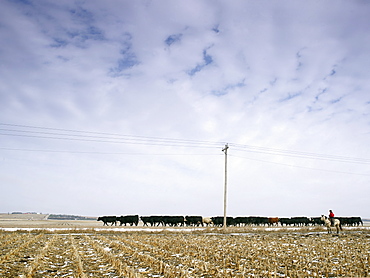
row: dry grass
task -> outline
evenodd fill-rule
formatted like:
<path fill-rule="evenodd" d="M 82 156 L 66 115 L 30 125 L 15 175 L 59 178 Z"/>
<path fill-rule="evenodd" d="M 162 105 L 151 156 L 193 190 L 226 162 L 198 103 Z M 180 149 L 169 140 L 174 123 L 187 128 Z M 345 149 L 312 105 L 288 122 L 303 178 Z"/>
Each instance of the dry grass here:
<path fill-rule="evenodd" d="M 323 228 L 307 229 L 308 228 L 271 230 L 250 228 L 229 228 L 226 233 L 223 229 L 206 228 L 202 230 L 164 230 L 136 231 L 128 229 L 103 230 L 89 229 L 73 229 L 52 231 L 48 230 L 12 231 L 0 231 L 0 277 L 139 277 L 311 277 L 368 277 L 370 273 L 370 229 L 350 229 L 339 235 L 328 235 Z"/>
<path fill-rule="evenodd" d="M 275 227 L 271 228 L 257 227 L 231 227 L 227 229 L 208 227 L 203 228 L 121 227 L 103 227 L 100 221 L 56 221 L 46 220 L 0 219 L 0 277 L 127 277 L 131 278 L 152 277 L 370 277 L 370 227 L 344 227 L 344 233 L 328 235 L 324 227 Z"/>

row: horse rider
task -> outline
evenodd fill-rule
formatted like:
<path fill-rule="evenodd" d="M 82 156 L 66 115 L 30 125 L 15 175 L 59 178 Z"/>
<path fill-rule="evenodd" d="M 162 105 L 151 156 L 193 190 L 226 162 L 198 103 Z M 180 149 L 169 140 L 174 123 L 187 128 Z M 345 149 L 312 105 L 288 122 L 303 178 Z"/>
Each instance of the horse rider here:
<path fill-rule="evenodd" d="M 334 214 L 332 210 L 329 210 L 329 218 L 331 222 L 331 226 L 334 226 Z"/>

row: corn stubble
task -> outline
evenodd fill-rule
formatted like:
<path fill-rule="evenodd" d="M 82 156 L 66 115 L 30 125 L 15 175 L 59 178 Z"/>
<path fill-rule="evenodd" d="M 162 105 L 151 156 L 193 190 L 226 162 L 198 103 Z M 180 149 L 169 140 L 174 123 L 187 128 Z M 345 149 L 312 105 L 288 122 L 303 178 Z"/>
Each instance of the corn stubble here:
<path fill-rule="evenodd" d="M 337 236 L 328 235 L 323 233 L 296 233 L 291 232 L 269 233 L 242 233 L 224 234 L 215 232 L 209 233 L 189 233 L 175 232 L 159 233 L 75 231 L 65 231 L 65 233 L 54 233 L 46 231 L 24 232 L 10 232 L 0 231 L 0 277 L 81 277 L 127 277 L 131 278 L 152 277 L 349 277 L 370 277 L 370 233 L 366 231 L 355 231 Z"/>

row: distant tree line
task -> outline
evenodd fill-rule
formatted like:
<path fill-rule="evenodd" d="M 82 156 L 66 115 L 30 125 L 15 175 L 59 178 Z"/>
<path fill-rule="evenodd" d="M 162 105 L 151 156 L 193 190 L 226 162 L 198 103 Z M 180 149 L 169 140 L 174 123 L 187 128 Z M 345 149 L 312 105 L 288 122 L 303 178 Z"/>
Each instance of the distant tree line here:
<path fill-rule="evenodd" d="M 36 212 L 24 212 L 26 213 L 22 212 L 16 212 L 18 211 L 10 213 L 13 214 L 40 214 Z"/>
<path fill-rule="evenodd" d="M 50 214 L 48 217 L 49 220 L 96 220 L 96 218 L 94 217 L 88 217 L 72 215 L 56 214 Z"/>

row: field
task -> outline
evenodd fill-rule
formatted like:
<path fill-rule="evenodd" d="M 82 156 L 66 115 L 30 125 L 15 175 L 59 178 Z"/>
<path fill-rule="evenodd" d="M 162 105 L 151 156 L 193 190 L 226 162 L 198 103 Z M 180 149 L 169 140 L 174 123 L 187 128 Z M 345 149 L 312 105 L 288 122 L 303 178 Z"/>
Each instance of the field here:
<path fill-rule="evenodd" d="M 370 277 L 370 227 L 347 228 L 339 235 L 328 235 L 322 227 L 298 228 L 229 228 L 225 231 L 218 228 L 170 228 L 103 227 L 92 221 L 83 226 L 83 222 L 56 222 L 44 221 L 40 227 L 41 220 L 19 220 L 18 225 L 3 219 L 0 223 L 0 277 Z"/>

